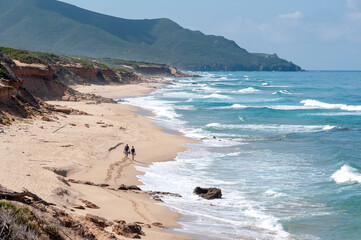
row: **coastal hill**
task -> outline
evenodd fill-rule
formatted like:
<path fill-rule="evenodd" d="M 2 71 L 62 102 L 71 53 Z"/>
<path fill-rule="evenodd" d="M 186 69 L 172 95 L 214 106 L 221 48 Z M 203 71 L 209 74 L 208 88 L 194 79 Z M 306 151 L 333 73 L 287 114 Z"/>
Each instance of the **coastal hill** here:
<path fill-rule="evenodd" d="M 185 70 L 202 71 L 235 71 L 239 70 L 252 71 L 301 71 L 300 67 L 288 61 L 281 59 L 275 54 L 253 54 L 238 46 L 235 42 L 219 36 L 206 35 L 198 31 L 192 31 L 182 27 L 169 19 L 131 20 L 104 15 L 86 10 L 55 0 L 0 0 L 0 8 L 4 11 L 0 11 L 0 45 L 31 50 L 53 52 L 70 55 L 117 58 L 166 64 Z"/>

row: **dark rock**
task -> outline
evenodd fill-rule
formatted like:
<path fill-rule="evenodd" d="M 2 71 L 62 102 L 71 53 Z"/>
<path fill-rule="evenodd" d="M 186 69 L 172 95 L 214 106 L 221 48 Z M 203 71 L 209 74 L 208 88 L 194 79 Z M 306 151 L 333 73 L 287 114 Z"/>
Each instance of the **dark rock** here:
<path fill-rule="evenodd" d="M 158 196 L 154 196 L 153 199 L 153 200 L 161 202 L 165 202 Z"/>
<path fill-rule="evenodd" d="M 211 199 L 220 198 L 222 197 L 221 189 L 215 188 L 206 188 L 196 187 L 193 192 L 195 194 L 199 195 L 199 196 L 209 200 Z"/>
<path fill-rule="evenodd" d="M 136 190 L 141 191 L 141 190 L 138 186 L 134 185 L 130 185 L 130 186 L 122 184 L 121 184 L 118 189 L 119 190 Z"/>
<path fill-rule="evenodd" d="M 89 201 L 83 199 L 79 199 L 80 201 L 86 205 L 86 207 L 93 209 L 99 209 L 99 207 L 98 206 L 94 204 Z"/>
<path fill-rule="evenodd" d="M 159 222 L 155 222 L 151 224 L 153 225 L 153 226 L 161 228 L 164 228 L 163 224 Z"/>
<path fill-rule="evenodd" d="M 73 205 L 75 206 L 71 206 L 76 209 L 85 210 L 85 209 L 86 208 L 81 205 Z"/>
<path fill-rule="evenodd" d="M 43 121 L 51 122 L 55 121 L 53 120 L 48 117 L 44 116 L 41 118 Z"/>
<path fill-rule="evenodd" d="M 178 197 L 182 197 L 180 194 L 167 192 L 153 191 L 148 194 L 152 196 L 157 195 L 169 196 Z"/>
<path fill-rule="evenodd" d="M 85 219 L 89 221 L 94 223 L 97 226 L 101 228 L 105 228 L 111 225 L 105 218 L 89 214 L 88 213 L 85 217 Z"/>
<path fill-rule="evenodd" d="M 109 185 L 110 184 L 106 184 L 102 183 L 104 184 L 100 184 L 97 186 L 102 187 L 108 187 Z"/>
<path fill-rule="evenodd" d="M 125 237 L 134 238 L 141 238 L 140 235 L 145 235 L 143 231 L 142 232 L 142 227 L 138 224 L 134 223 L 128 224 L 121 222 L 121 223 L 113 225 L 112 231 L 119 235 L 121 235 Z"/>
<path fill-rule="evenodd" d="M 116 223 L 121 224 L 126 224 L 126 221 L 122 220 L 112 220 Z"/>

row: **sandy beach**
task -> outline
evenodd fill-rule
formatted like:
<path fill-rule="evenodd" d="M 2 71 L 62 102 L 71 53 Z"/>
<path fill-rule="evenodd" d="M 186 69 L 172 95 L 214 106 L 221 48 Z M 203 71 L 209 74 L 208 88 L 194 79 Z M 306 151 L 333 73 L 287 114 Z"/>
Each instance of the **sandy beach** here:
<path fill-rule="evenodd" d="M 191 142 L 183 136 L 165 133 L 161 128 L 155 125 L 147 118 L 137 113 L 138 109 L 126 104 L 90 104 L 86 102 L 71 102 L 55 101 L 47 103 L 80 110 L 90 115 L 74 115 L 54 114 L 51 118 L 55 120 L 50 122 L 39 119 L 24 120 L 11 126 L 2 127 L 0 135 L 0 182 L 2 186 L 15 191 L 26 189 L 35 193 L 45 200 L 54 204 L 70 213 L 84 215 L 88 213 L 111 220 L 123 220 L 127 222 L 139 222 L 150 225 L 156 222 L 162 223 L 165 228 L 177 227 L 177 214 L 158 204 L 145 193 L 141 191 L 127 191 L 115 190 L 120 184 L 133 185 L 141 185 L 137 177 L 141 172 L 136 171 L 135 166 L 147 166 L 153 162 L 171 160 L 181 151 L 185 150 L 184 144 Z M 125 96 L 137 96 L 153 90 L 162 83 L 145 83 L 133 85 L 111 86 L 75 86 L 78 91 L 86 93 L 92 93 L 111 98 Z M 163 228 L 153 226 L 149 228 L 143 228 L 145 234 L 141 239 L 192 239 L 190 238 L 165 232 Z M 136 155 L 134 163 L 130 158 L 124 158 L 123 150 L 125 143 L 136 148 Z M 83 210 L 74 209 L 73 206 L 84 204 L 78 199 L 84 199 L 98 206 L 99 210 L 87 208 Z M 82 184 L 68 183 L 67 179 L 73 179 L 81 181 L 90 181 L 96 184 L 110 184 L 107 188 Z"/>

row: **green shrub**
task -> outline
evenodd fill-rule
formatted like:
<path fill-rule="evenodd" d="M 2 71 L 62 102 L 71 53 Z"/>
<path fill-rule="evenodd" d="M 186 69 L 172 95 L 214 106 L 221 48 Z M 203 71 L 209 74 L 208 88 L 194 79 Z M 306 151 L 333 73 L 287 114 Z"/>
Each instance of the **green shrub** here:
<path fill-rule="evenodd" d="M 63 239 L 60 235 L 57 228 L 56 227 L 52 225 L 49 225 L 45 227 L 44 226 L 43 231 L 52 239 Z"/>
<path fill-rule="evenodd" d="M 129 72 L 125 69 L 121 68 L 117 68 L 114 70 L 121 73 L 124 72 Z"/>
<path fill-rule="evenodd" d="M 0 64 L 0 78 L 9 79 L 9 77 L 5 70 L 5 67 L 4 66 Z"/>
<path fill-rule="evenodd" d="M 37 56 L 38 57 L 44 60 L 45 61 L 50 64 L 54 64 L 58 63 L 63 64 L 65 63 L 62 58 L 58 55 L 52 53 L 44 52 L 34 52 Z"/>
<path fill-rule="evenodd" d="M 39 239 L 38 236 L 42 234 L 46 234 L 50 239 L 59 240 L 63 239 L 59 233 L 58 228 L 52 225 L 48 225 L 42 220 L 36 217 L 36 216 L 28 207 L 24 206 L 19 206 L 13 203 L 4 201 L 0 201 L 0 239 Z"/>
<path fill-rule="evenodd" d="M 32 52 L 25 50 L 14 49 L 10 48 L 0 47 L 0 53 L 7 56 L 11 58 L 19 61 L 23 63 L 31 64 L 36 63 L 45 64 L 47 63 L 43 60 L 35 56 Z"/>

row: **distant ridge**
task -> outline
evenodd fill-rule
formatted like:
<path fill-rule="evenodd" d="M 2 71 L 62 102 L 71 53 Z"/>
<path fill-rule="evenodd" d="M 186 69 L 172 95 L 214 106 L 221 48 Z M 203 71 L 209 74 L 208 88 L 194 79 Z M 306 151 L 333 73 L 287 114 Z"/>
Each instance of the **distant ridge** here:
<path fill-rule="evenodd" d="M 205 35 L 198 31 L 193 31 L 184 28 L 169 19 L 131 20 L 114 17 L 89 11 L 55 0 L 0 0 L 0 45 L 39 51 L 46 51 L 58 53 L 96 57 L 107 57 L 167 64 L 184 70 L 203 71 L 235 71 L 239 70 L 252 71 L 301 71 L 300 67 L 288 61 L 281 59 L 276 55 L 262 54 L 253 54 L 240 47 L 234 42 L 219 36 Z"/>

